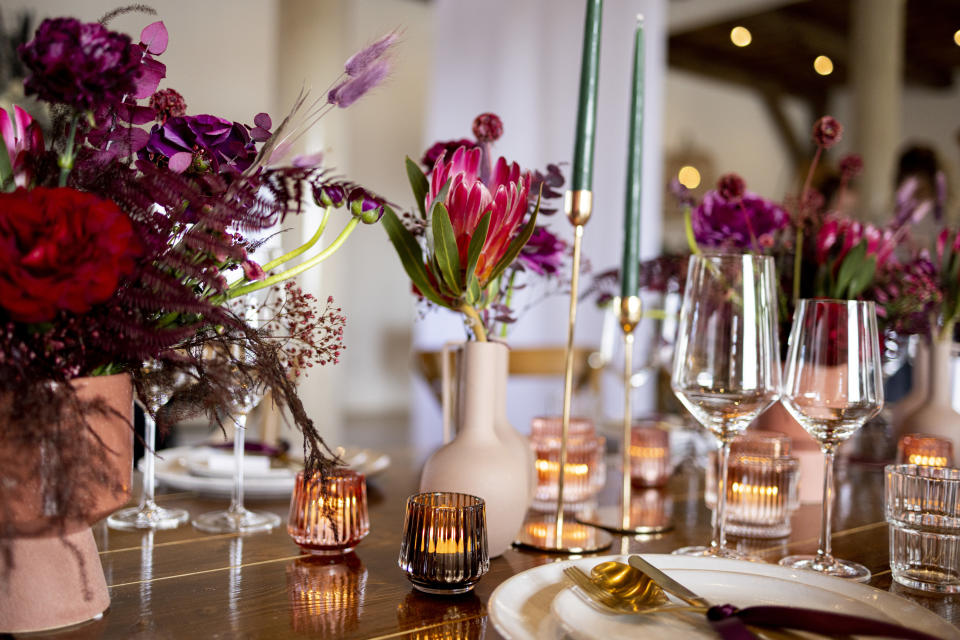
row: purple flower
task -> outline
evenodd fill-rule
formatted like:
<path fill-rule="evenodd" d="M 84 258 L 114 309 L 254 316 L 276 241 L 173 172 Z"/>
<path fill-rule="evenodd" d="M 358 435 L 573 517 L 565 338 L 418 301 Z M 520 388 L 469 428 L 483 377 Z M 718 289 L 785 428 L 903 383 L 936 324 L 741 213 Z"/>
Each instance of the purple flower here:
<path fill-rule="evenodd" d="M 346 201 L 346 193 L 342 186 L 335 184 L 328 184 L 314 187 L 313 192 L 314 199 L 318 206 L 331 207 L 339 207 Z"/>
<path fill-rule="evenodd" d="M 349 58 L 344 65 L 345 72 L 352 77 L 358 77 L 380 58 L 385 55 L 390 48 L 398 39 L 398 32 L 395 30 L 386 34 L 373 43 Z"/>
<path fill-rule="evenodd" d="M 715 190 L 710 190 L 704 197 L 703 202 L 692 211 L 692 225 L 697 243 L 704 246 L 719 246 L 743 248 L 753 248 L 754 240 L 762 243 L 764 238 L 787 226 L 789 219 L 787 212 L 778 205 L 764 199 L 749 191 L 744 191 L 740 201 L 730 201 L 724 198 Z"/>
<path fill-rule="evenodd" d="M 673 177 L 668 184 L 668 188 L 671 193 L 677 200 L 677 204 L 681 207 L 692 207 L 696 204 L 696 200 L 691 190 L 680 182 L 677 177 Z"/>
<path fill-rule="evenodd" d="M 125 96 L 137 93 L 138 80 L 142 73 L 143 48 L 133 44 L 128 36 L 110 31 L 97 23 L 83 23 L 71 18 L 46 19 L 38 28 L 33 40 L 18 49 L 23 64 L 31 71 L 24 84 L 27 95 L 37 95 L 40 100 L 66 104 L 84 112 L 101 105 L 120 103 Z"/>
<path fill-rule="evenodd" d="M 359 187 L 352 190 L 348 197 L 351 213 L 365 224 L 375 224 L 380 220 L 384 212 L 384 204 L 381 199 Z"/>
<path fill-rule="evenodd" d="M 519 253 L 519 260 L 524 266 L 541 275 L 552 275 L 558 272 L 563 263 L 563 257 L 567 247 L 567 243 L 559 238 L 543 226 L 537 226 L 529 240 Z"/>
<path fill-rule="evenodd" d="M 165 124 L 155 126 L 151 131 L 150 138 L 146 146 L 146 152 L 167 158 L 170 170 L 180 173 L 190 169 L 199 173 L 238 174 L 247 169 L 255 159 L 257 151 L 246 126 L 210 115 L 172 117 Z"/>
<path fill-rule="evenodd" d="M 471 150 L 477 146 L 474 141 L 467 139 L 461 139 L 459 140 L 453 140 L 436 142 L 426 151 L 420 161 L 425 166 L 431 170 L 441 156 L 450 157 L 461 146 Z"/>

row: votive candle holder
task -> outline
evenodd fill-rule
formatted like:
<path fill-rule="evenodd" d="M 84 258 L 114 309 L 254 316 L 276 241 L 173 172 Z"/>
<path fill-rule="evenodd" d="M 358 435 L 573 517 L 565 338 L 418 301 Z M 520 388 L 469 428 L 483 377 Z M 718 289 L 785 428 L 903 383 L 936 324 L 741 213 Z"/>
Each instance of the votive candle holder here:
<path fill-rule="evenodd" d="M 898 443 L 897 463 L 936 467 L 953 467 L 953 444 L 950 440 L 927 434 L 909 434 L 903 436 Z"/>
<path fill-rule="evenodd" d="M 632 426 L 631 432 L 630 453 L 630 471 L 632 484 L 644 487 L 656 487 L 663 486 L 669 478 L 670 465 L 669 460 L 670 451 L 669 444 L 669 435 L 667 431 L 657 426 Z"/>
<path fill-rule="evenodd" d="M 432 492 L 412 495 L 407 500 L 398 564 L 416 589 L 430 594 L 459 594 L 472 590 L 481 577 L 489 570 L 489 559 L 485 505 L 483 498 L 455 492 Z"/>
<path fill-rule="evenodd" d="M 581 418 L 571 418 L 568 431 L 567 448 L 567 459 L 564 469 L 564 503 L 579 503 L 597 494 L 603 487 L 606 470 L 604 459 L 606 439 L 597 435 L 592 421 Z M 532 420 L 531 427 L 530 445 L 534 452 L 537 483 L 534 499 L 534 509 L 543 506 L 546 510 L 555 509 L 558 492 L 562 427 L 561 417 L 537 417 Z"/>
<path fill-rule="evenodd" d="M 791 528 L 790 517 L 798 505 L 798 477 L 799 461 L 788 454 L 790 450 L 790 439 L 780 434 L 765 432 L 746 432 L 732 443 L 726 483 L 726 531 L 731 535 L 752 538 L 777 538 L 789 535 Z M 708 490 L 716 486 L 717 460 L 714 454 L 707 469 L 706 501 L 711 510 L 716 508 L 716 492 Z"/>
<path fill-rule="evenodd" d="M 352 550 L 369 532 L 365 475 L 350 469 L 336 468 L 323 477 L 319 474 L 307 478 L 302 471 L 297 474 L 288 519 L 288 533 L 302 550 L 315 555 L 340 555 Z"/>

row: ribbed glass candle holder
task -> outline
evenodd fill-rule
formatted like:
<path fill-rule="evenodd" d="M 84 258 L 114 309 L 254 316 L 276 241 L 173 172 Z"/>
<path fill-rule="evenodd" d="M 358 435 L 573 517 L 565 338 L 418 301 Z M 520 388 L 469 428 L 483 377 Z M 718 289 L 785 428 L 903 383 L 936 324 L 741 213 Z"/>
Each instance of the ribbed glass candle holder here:
<path fill-rule="evenodd" d="M 339 468 L 331 471 L 324 480 L 319 477 L 305 478 L 304 472 L 298 473 L 293 491 L 288 522 L 288 532 L 298 546 L 307 552 L 318 555 L 332 555 L 345 553 L 357 545 L 369 532 L 365 476 L 352 470 Z"/>
<path fill-rule="evenodd" d="M 938 593 L 960 593 L 960 469 L 901 464 L 885 467 L 885 513 L 889 528 L 891 574 L 895 581 L 909 588 Z"/>
<path fill-rule="evenodd" d="M 669 478 L 669 435 L 666 430 L 651 426 L 634 426 L 631 430 L 630 455 L 631 465 L 631 480 L 633 484 L 644 487 L 654 487 L 663 486 Z"/>
<path fill-rule="evenodd" d="M 434 492 L 414 495 L 408 498 L 398 563 L 416 589 L 431 594 L 455 594 L 470 591 L 489 568 L 485 502 L 479 497 L 453 492 Z"/>
<path fill-rule="evenodd" d="M 566 463 L 564 467 L 564 501 L 572 503 L 583 501 L 597 494 L 603 488 L 606 467 L 604 462 L 605 438 L 601 436 L 589 435 L 568 438 Z M 544 502 L 548 509 L 555 509 L 558 492 L 558 480 L 560 464 L 561 438 L 540 436 L 530 438 L 535 455 L 535 467 L 537 474 L 537 488 L 535 494 L 535 507 Z"/>
<path fill-rule="evenodd" d="M 953 467 L 953 446 L 950 440 L 927 434 L 909 434 L 903 436 L 898 443 L 898 449 L 897 462 L 905 464 L 915 464 L 923 466 L 942 467 Z"/>

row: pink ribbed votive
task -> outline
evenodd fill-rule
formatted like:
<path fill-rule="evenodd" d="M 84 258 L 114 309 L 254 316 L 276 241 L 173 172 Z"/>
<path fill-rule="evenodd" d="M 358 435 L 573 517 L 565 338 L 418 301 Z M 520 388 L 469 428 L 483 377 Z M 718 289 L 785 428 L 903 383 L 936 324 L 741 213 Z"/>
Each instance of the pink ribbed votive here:
<path fill-rule="evenodd" d="M 288 532 L 296 543 L 305 551 L 319 555 L 341 554 L 353 549 L 369 532 L 365 476 L 350 469 L 337 468 L 331 472 L 324 480 L 317 476 L 306 480 L 303 472 L 298 473 L 292 497 L 288 522 Z"/>
<path fill-rule="evenodd" d="M 898 443 L 897 463 L 912 464 L 935 467 L 953 467 L 953 446 L 950 440 L 927 434 L 909 434 L 903 436 Z"/>

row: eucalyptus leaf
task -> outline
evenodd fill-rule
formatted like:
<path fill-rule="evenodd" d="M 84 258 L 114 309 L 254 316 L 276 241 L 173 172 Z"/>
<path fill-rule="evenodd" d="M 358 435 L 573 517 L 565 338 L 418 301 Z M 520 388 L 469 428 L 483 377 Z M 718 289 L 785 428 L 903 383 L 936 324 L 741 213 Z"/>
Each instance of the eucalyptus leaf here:
<path fill-rule="evenodd" d="M 849 287 L 857 273 L 862 267 L 866 258 L 867 248 L 867 242 L 865 238 L 855 246 L 844 256 L 842 264 L 839 270 L 833 296 L 837 298 L 844 298 Z"/>
<path fill-rule="evenodd" d="M 867 289 L 873 280 L 876 271 L 877 261 L 875 256 L 868 256 L 861 266 L 855 273 L 853 278 L 850 283 L 847 295 L 847 299 L 857 299 L 863 291 Z"/>
<path fill-rule="evenodd" d="M 422 252 L 415 238 L 403 225 L 391 207 L 386 205 L 382 222 L 384 228 L 400 259 L 405 271 L 413 283 L 428 300 L 444 307 L 448 306 L 430 282 L 422 257 Z"/>

